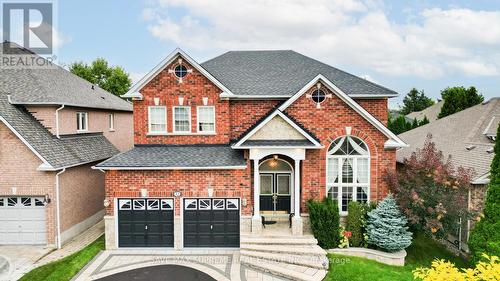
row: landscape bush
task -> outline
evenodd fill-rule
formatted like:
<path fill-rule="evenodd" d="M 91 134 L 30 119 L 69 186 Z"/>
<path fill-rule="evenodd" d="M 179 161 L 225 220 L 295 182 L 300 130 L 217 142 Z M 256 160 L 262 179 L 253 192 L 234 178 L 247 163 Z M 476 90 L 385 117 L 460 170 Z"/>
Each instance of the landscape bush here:
<path fill-rule="evenodd" d="M 369 207 L 368 205 L 363 203 L 353 201 L 348 204 L 348 214 L 346 220 L 346 231 L 351 232 L 351 237 L 349 238 L 349 242 L 350 246 L 355 247 L 367 247 L 367 242 L 365 238 L 366 233 L 367 221 L 367 214 Z"/>
<path fill-rule="evenodd" d="M 340 219 L 339 210 L 337 204 L 330 199 L 326 198 L 322 201 L 309 200 L 307 204 L 309 212 L 310 223 L 314 236 L 318 241 L 319 246 L 325 249 L 329 249 L 337 247 L 340 241 L 340 232 L 339 234 Z"/>

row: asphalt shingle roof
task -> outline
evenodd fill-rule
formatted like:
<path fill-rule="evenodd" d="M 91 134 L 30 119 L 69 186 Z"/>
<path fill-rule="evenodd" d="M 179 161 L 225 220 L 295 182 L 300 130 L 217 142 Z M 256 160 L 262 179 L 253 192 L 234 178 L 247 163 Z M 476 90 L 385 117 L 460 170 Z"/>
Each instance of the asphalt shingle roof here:
<path fill-rule="evenodd" d="M 139 167 L 146 168 L 187 168 L 220 167 L 247 166 L 243 155 L 243 151 L 233 149 L 228 145 L 136 145 L 133 149 L 119 154 L 97 165 L 98 168 L 118 168 L 116 167 L 129 168 Z"/>
<path fill-rule="evenodd" d="M 45 128 L 29 113 L 23 107 L 13 105 L 8 102 L 7 94 L 0 92 L 0 116 L 33 147 L 34 150 L 39 153 L 54 169 L 102 160 L 117 154 L 119 152 L 103 135 L 99 133 L 75 135 L 69 135 L 59 139 L 53 135 Z"/>
<path fill-rule="evenodd" d="M 230 51 L 201 64 L 200 65 L 235 94 L 240 95 L 292 96 L 319 74 L 323 75 L 348 95 L 380 95 L 395 96 L 396 92 L 313 59 L 290 50 L 280 50 L 276 51 Z"/>
<path fill-rule="evenodd" d="M 242 146 L 266 146 L 270 147 L 277 146 L 283 147 L 281 146 L 306 146 L 315 147 L 315 146 L 311 141 L 307 140 L 295 140 L 291 139 L 289 140 L 248 140 L 243 143 Z"/>
<path fill-rule="evenodd" d="M 73 106 L 114 110 L 127 111 L 132 111 L 132 105 L 124 100 L 77 76 L 57 65 L 53 65 L 53 67 L 47 68 L 28 68 L 22 69 L 0 68 L 0 91 L 5 92 L 11 95 L 13 104 L 32 104 L 41 103 L 58 105 L 63 104 Z M 16 53 L 32 56 L 40 57 L 28 50 L 20 47 Z M 4 42 L 0 48 L 0 60 L 4 56 L 8 56 L 1 53 L 3 49 L 3 44 L 13 44 Z"/>
<path fill-rule="evenodd" d="M 436 145 L 437 149 L 441 150 L 446 157 L 451 155 L 451 160 L 455 167 L 460 166 L 467 168 L 472 168 L 476 173 L 475 177 L 479 177 L 489 172 L 494 153 L 487 152 L 494 146 L 493 141 L 486 136 L 486 131 L 494 116 L 500 116 L 500 98 L 493 98 L 487 102 L 471 107 L 467 109 L 406 132 L 398 136 L 410 145 L 397 151 L 397 161 L 402 162 L 407 158 L 418 148 L 422 148 L 428 134 L 432 134 L 432 140 Z"/>

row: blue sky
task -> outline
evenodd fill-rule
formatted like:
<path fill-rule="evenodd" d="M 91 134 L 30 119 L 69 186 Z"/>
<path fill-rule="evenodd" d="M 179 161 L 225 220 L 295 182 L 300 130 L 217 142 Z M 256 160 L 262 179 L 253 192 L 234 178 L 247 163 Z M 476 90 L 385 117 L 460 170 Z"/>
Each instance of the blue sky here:
<path fill-rule="evenodd" d="M 106 58 L 111 64 L 123 66 L 136 81 L 177 46 L 181 47 L 199 62 L 230 50 L 257 49 L 292 49 L 395 90 L 404 95 L 412 87 L 425 90 L 428 95 L 435 99 L 440 97 L 440 90 L 448 86 L 476 86 L 486 98 L 500 96 L 500 1 L 402 1 L 350 0 L 256 0 L 249 1 L 227 0 L 198 1 L 194 0 L 143 0 L 139 1 L 100 0 L 58 1 L 58 12 L 59 62 L 66 65 L 74 61 L 90 61 L 98 57 Z M 390 103 L 393 107 L 403 98 L 397 98 Z"/>

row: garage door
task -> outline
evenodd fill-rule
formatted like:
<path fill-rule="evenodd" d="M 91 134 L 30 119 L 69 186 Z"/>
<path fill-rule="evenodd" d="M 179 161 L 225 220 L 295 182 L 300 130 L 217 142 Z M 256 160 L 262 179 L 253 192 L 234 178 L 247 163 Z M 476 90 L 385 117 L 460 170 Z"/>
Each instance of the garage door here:
<path fill-rule="evenodd" d="M 46 244 L 46 220 L 44 198 L 42 197 L 0 197 L 0 244 Z"/>
<path fill-rule="evenodd" d="M 120 247 L 173 247 L 174 242 L 173 229 L 173 199 L 163 198 L 131 198 L 129 199 L 118 199 L 118 239 Z"/>
<path fill-rule="evenodd" d="M 184 199 L 184 212 L 183 216 L 184 222 L 184 247 L 239 247 L 240 243 L 240 203 L 238 198 L 193 198 L 191 199 Z"/>

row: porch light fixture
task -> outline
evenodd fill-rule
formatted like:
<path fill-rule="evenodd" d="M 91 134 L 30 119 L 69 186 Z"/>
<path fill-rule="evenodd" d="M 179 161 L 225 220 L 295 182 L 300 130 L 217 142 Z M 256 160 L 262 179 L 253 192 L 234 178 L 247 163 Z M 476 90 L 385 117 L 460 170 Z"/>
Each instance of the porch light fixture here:
<path fill-rule="evenodd" d="M 269 166 L 274 167 L 276 167 L 278 164 L 278 160 L 277 162 L 278 158 L 278 155 L 274 155 L 273 158 L 274 159 L 270 161 Z"/>
<path fill-rule="evenodd" d="M 110 200 L 107 198 L 105 198 L 103 202 L 104 207 L 106 207 L 106 208 L 110 206 Z"/>

